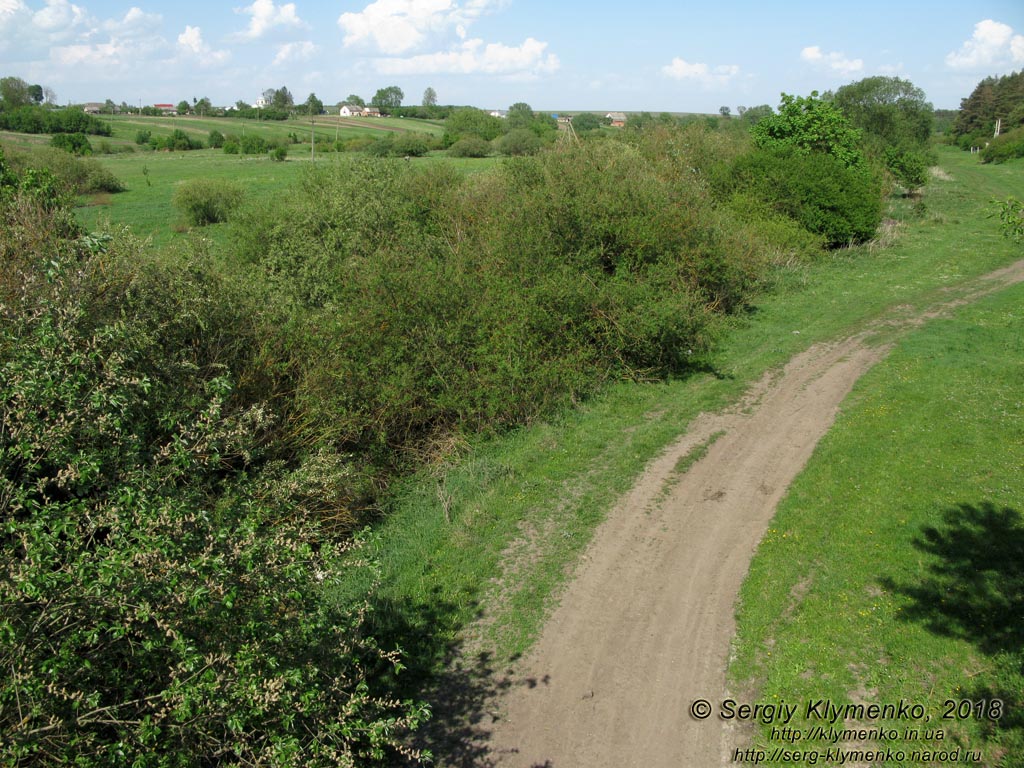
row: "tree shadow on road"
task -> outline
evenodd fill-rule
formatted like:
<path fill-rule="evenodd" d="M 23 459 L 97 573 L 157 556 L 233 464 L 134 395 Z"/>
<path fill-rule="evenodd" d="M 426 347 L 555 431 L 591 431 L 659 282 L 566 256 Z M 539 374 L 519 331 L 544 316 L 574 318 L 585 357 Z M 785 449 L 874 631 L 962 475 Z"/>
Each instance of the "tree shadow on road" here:
<path fill-rule="evenodd" d="M 432 718 L 407 740 L 410 747 L 419 750 L 429 750 L 433 756 L 433 765 L 449 768 L 494 768 L 498 757 L 491 742 L 492 727 L 501 717 L 501 696 L 514 685 L 537 686 L 545 681 L 515 678 L 511 666 L 517 659 L 500 664 L 488 653 L 469 654 L 461 642 L 444 639 L 454 635 L 465 612 L 435 593 L 428 600 L 399 602 L 379 597 L 372 609 L 375 635 L 385 649 L 400 648 L 406 669 L 399 675 L 391 675 L 384 666 L 378 671 L 395 698 L 425 700 L 431 705 Z"/>

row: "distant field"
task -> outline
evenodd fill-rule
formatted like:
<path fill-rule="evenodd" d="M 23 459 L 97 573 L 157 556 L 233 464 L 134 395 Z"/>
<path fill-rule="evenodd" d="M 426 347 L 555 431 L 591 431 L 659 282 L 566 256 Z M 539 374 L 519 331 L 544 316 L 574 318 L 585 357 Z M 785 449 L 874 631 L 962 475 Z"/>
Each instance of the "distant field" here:
<path fill-rule="evenodd" d="M 75 212 L 86 228 L 97 229 L 106 221 L 129 225 L 138 236 L 151 239 L 154 246 L 164 246 L 187 231 L 171 201 L 176 184 L 190 178 L 224 178 L 240 182 L 245 186 L 247 199 L 268 199 L 285 194 L 291 185 L 296 183 L 310 159 L 309 142 L 291 146 L 288 162 L 275 162 L 268 156 L 229 155 L 212 149 L 177 152 L 138 151 L 131 153 L 95 156 L 99 161 L 113 172 L 127 187 L 126 191 L 116 194 L 101 194 L 82 198 Z M 437 154 L 411 160 L 413 164 L 448 162 L 464 173 L 473 173 L 492 166 L 499 161 L 495 158 L 473 159 L 456 159 Z M 363 155 L 331 152 L 317 155 L 316 163 L 348 163 Z M 213 225 L 203 229 L 205 235 L 216 241 L 226 230 L 225 225 Z"/>
<path fill-rule="evenodd" d="M 289 134 L 296 134 L 308 143 L 311 126 L 309 118 L 298 118 L 281 121 L 259 121 L 239 118 L 183 116 L 155 117 L 127 115 L 100 116 L 110 123 L 113 129 L 112 143 L 133 143 L 139 130 L 148 130 L 155 136 L 164 136 L 181 129 L 191 137 L 206 140 L 211 130 L 240 136 L 248 134 L 257 135 L 269 141 L 274 140 L 289 141 Z M 386 132 L 413 131 L 437 135 L 443 134 L 443 128 L 435 122 L 397 118 L 343 118 L 333 115 L 321 115 L 314 118 L 316 137 L 323 140 L 346 139 L 362 136 L 378 136 Z"/>

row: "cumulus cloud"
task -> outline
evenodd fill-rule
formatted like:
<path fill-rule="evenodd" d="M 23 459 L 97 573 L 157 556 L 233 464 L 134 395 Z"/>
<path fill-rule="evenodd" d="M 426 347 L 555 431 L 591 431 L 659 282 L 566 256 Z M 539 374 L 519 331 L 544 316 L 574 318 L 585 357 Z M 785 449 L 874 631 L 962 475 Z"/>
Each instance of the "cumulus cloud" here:
<path fill-rule="evenodd" d="M 862 59 L 849 59 L 843 53 L 833 52 L 825 52 L 818 46 L 809 46 L 802 50 L 800 56 L 802 60 L 817 65 L 826 66 L 830 69 L 842 75 L 850 75 L 860 72 L 864 69 L 864 63 Z"/>
<path fill-rule="evenodd" d="M 691 63 L 679 57 L 674 57 L 671 63 L 662 67 L 662 74 L 675 80 L 695 82 L 705 87 L 718 87 L 723 86 L 741 73 L 738 65 L 720 65 L 712 67 L 705 63 Z"/>
<path fill-rule="evenodd" d="M 309 26 L 297 16 L 295 3 L 287 3 L 277 6 L 270 0 L 254 0 L 252 5 L 242 8 L 236 8 L 235 12 L 241 14 L 247 14 L 251 16 L 248 28 L 235 36 L 240 40 L 255 40 L 261 38 L 276 27 L 286 27 L 303 29 Z"/>
<path fill-rule="evenodd" d="M 294 61 L 304 61 L 309 60 L 316 51 L 317 47 L 312 41 L 302 41 L 283 44 L 278 47 L 277 53 L 273 61 L 273 65 L 279 65 Z"/>
<path fill-rule="evenodd" d="M 146 13 L 137 7 L 131 7 L 121 19 L 109 19 L 102 24 L 102 30 L 109 34 L 112 40 L 133 39 L 156 34 L 159 30 L 163 23 L 163 17 L 159 14 Z"/>
<path fill-rule="evenodd" d="M 337 20 L 344 34 L 343 42 L 345 46 L 369 45 L 386 54 L 397 55 L 409 52 L 422 45 L 430 35 L 454 29 L 459 37 L 463 39 L 467 36 L 467 27 L 493 4 L 493 0 L 472 0 L 461 4 L 452 0 L 376 0 L 358 13 L 344 12 Z"/>
<path fill-rule="evenodd" d="M 405 58 L 384 58 L 377 61 L 379 71 L 385 74 L 403 75 L 420 74 L 487 74 L 520 77 L 534 77 L 555 72 L 561 66 L 556 54 L 547 53 L 547 43 L 528 37 L 521 45 L 512 47 L 499 43 L 486 44 L 480 39 L 466 40 L 456 47 L 448 51 L 418 55 Z"/>
<path fill-rule="evenodd" d="M 975 23 L 974 31 L 970 39 L 964 42 L 958 51 L 949 52 L 945 59 L 946 65 L 953 69 L 971 71 L 985 70 L 995 67 L 1024 64 L 1024 35 L 1014 34 L 1014 30 L 1009 25 L 989 19 Z"/>
<path fill-rule="evenodd" d="M 186 25 L 185 31 L 179 35 L 177 39 L 179 50 L 186 55 L 196 59 L 200 64 L 205 66 L 218 64 L 227 60 L 230 55 L 227 51 L 222 51 L 213 50 L 203 38 L 201 28 Z"/>

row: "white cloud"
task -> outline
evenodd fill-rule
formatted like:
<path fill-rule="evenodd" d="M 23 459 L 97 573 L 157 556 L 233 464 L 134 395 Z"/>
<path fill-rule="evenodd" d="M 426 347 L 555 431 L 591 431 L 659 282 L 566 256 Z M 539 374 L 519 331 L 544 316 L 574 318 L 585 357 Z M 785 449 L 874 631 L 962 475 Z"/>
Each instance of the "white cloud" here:
<path fill-rule="evenodd" d="M 54 36 L 62 36 L 73 32 L 88 24 L 88 17 L 84 9 L 65 0 L 47 0 L 45 7 L 33 14 L 32 23 L 36 29 Z"/>
<path fill-rule="evenodd" d="M 864 63 L 862 59 L 848 59 L 844 54 L 836 52 L 823 52 L 819 46 L 810 46 L 803 49 L 799 57 L 805 61 L 817 65 L 823 65 L 840 74 L 846 76 L 861 72 L 864 68 Z"/>
<path fill-rule="evenodd" d="M 738 65 L 720 65 L 712 67 L 705 63 L 691 63 L 676 56 L 669 65 L 662 67 L 662 74 L 670 78 L 682 81 L 693 81 L 705 87 L 722 87 L 741 73 Z"/>
<path fill-rule="evenodd" d="M 247 29 L 235 36 L 239 39 L 246 40 L 255 40 L 261 38 L 275 27 L 287 27 L 303 29 L 309 26 L 297 16 L 295 3 L 287 3 L 277 6 L 270 0 L 254 0 L 252 5 L 242 8 L 236 8 L 234 12 L 242 14 L 249 14 L 251 18 Z"/>
<path fill-rule="evenodd" d="M 561 67 L 558 57 L 554 54 L 546 52 L 548 44 L 528 37 L 521 45 L 513 47 L 498 43 L 485 44 L 481 39 L 466 40 L 451 50 L 402 58 L 386 58 L 378 60 L 377 67 L 381 73 L 399 75 L 424 74 L 485 74 L 521 77 L 534 77 L 555 72 Z"/>
<path fill-rule="evenodd" d="M 472 0 L 461 5 L 454 0 L 376 0 L 358 13 L 344 13 L 338 19 L 338 24 L 345 34 L 342 42 L 347 46 L 364 44 L 370 45 L 385 54 L 396 55 L 406 53 L 422 45 L 430 35 L 453 29 L 461 40 L 466 38 L 468 26 L 494 4 L 493 0 Z"/>
<path fill-rule="evenodd" d="M 946 65 L 953 69 L 975 71 L 1010 65 L 1024 64 L 1024 35 L 1015 34 L 1011 26 L 989 19 L 975 23 L 974 31 L 970 39 L 964 42 L 958 51 L 950 52 L 945 59 Z"/>
<path fill-rule="evenodd" d="M 229 52 L 213 50 L 202 38 L 201 28 L 187 25 L 184 32 L 178 36 L 177 40 L 180 51 L 189 56 L 196 58 L 201 65 L 207 66 L 221 63 L 227 60 L 230 56 Z"/>
<path fill-rule="evenodd" d="M 158 29 L 164 18 L 159 14 L 146 13 L 137 7 L 131 7 L 120 20 L 111 19 L 103 23 L 103 29 L 113 36 L 133 35 Z"/>
<path fill-rule="evenodd" d="M 273 65 L 277 65 L 284 64 L 291 61 L 304 61 L 309 60 L 316 51 L 317 47 L 312 41 L 303 41 L 299 42 L 287 43 L 279 46 L 278 51 L 273 61 Z"/>

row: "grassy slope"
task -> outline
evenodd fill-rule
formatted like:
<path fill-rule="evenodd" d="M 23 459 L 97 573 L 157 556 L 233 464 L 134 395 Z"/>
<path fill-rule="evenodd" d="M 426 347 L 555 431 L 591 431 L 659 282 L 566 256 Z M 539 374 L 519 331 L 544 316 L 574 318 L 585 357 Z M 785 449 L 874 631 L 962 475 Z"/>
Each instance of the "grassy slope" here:
<path fill-rule="evenodd" d="M 994 168 L 979 166 L 966 154 L 944 149 L 941 162 L 955 180 L 933 182 L 921 206 L 897 200 L 893 215 L 900 221 L 895 246 L 839 251 L 812 268 L 794 270 L 783 276 L 781 290 L 764 298 L 749 319 L 737 323 L 709 372 L 666 384 L 620 384 L 557 422 L 540 424 L 474 448 L 464 461 L 427 472 L 406 482 L 379 533 L 382 559 L 381 618 L 410 654 L 415 672 L 427 673 L 453 648 L 464 643 L 501 661 L 525 650 L 535 636 L 556 591 L 614 499 L 627 489 L 640 470 L 702 410 L 720 407 L 735 399 L 753 379 L 813 343 L 854 329 L 894 304 L 921 305 L 962 281 L 1019 258 L 1019 249 L 1001 238 L 987 213 L 991 196 L 1024 193 L 1021 164 Z M 472 623 L 486 605 L 486 621 Z"/>

